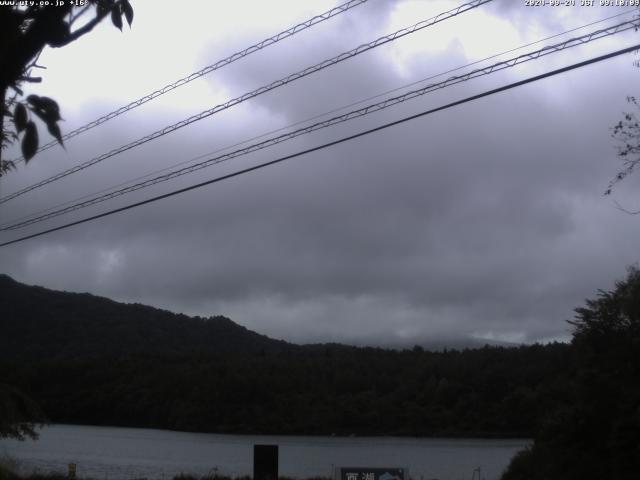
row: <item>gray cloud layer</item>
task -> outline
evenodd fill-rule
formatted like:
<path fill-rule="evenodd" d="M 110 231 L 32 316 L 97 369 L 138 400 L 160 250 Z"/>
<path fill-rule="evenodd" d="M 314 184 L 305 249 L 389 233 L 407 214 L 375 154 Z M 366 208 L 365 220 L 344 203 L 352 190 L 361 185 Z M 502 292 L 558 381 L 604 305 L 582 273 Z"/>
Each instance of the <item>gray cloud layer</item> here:
<path fill-rule="evenodd" d="M 107 219 L 0 250 L 1 269 L 21 281 L 70 290 L 85 291 L 201 315 L 226 314 L 238 322 L 263 333 L 296 341 L 403 342 L 410 344 L 432 339 L 471 336 L 522 341 L 566 338 L 573 307 L 624 275 L 624 267 L 637 260 L 638 219 L 620 213 L 601 194 L 616 168 L 609 127 L 617 121 L 637 75 L 628 57 L 453 109 L 208 188 Z M 60 198 L 68 188 L 80 194 L 172 162 L 176 154 L 185 158 L 397 86 L 468 61 L 460 44 L 443 39 L 449 50 L 411 57 L 401 75 L 391 59 L 393 50 L 383 48 L 243 106 L 99 168 L 84 181 L 72 179 L 46 193 L 2 206 L 4 220 Z M 382 2 L 335 20 L 320 43 L 311 34 L 222 71 L 210 84 L 238 94 L 359 43 L 357 39 L 386 32 L 389 3 Z M 310 146 L 492 87 L 521 75 L 511 73 L 452 89 L 351 125 L 336 128 L 154 190 L 160 192 Z M 92 148 L 122 143 L 140 125 L 151 128 L 141 113 L 116 126 L 107 126 Z M 44 157 L 33 170 L 6 179 L 17 184 L 58 169 L 45 165 Z M 491 11 L 521 24 L 528 13 L 504 2 Z M 529 18 L 552 31 L 562 21 L 537 15 Z M 90 144 L 73 151 L 88 156 Z M 638 180 L 632 178 L 626 188 L 637 190 Z"/>

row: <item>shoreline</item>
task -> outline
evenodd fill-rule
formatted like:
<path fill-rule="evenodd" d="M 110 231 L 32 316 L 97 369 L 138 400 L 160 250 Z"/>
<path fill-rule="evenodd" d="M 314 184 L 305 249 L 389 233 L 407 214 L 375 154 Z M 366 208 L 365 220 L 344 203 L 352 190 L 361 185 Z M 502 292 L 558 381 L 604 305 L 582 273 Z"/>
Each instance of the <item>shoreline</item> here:
<path fill-rule="evenodd" d="M 486 432 L 479 432 L 475 433 L 463 432 L 459 434 L 443 433 L 437 433 L 426 435 L 418 435 L 398 433 L 351 433 L 347 434 L 339 433 L 290 433 L 286 432 L 272 433 L 265 433 L 253 431 L 213 431 L 191 430 L 176 430 L 160 427 L 128 425 L 88 424 L 67 422 L 63 423 L 51 423 L 40 425 L 36 427 L 37 432 L 50 427 L 73 427 L 94 428 L 146 430 L 158 433 L 162 432 L 182 434 L 213 435 L 217 436 L 274 437 L 309 438 L 332 438 L 344 440 L 349 439 L 389 439 L 442 440 L 472 440 L 485 441 L 498 440 L 507 441 L 511 440 L 521 442 L 533 441 L 533 435 L 520 435 L 507 433 L 503 434 Z"/>

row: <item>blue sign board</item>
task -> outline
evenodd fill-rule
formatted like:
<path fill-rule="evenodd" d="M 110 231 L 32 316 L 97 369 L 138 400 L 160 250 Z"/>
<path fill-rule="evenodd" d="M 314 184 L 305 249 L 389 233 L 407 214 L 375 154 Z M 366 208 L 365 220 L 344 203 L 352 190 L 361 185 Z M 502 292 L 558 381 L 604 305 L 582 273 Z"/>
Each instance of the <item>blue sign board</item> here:
<path fill-rule="evenodd" d="M 386 468 L 348 467 L 341 467 L 339 470 L 339 477 L 335 480 L 408 480 L 407 470 L 403 468 Z"/>

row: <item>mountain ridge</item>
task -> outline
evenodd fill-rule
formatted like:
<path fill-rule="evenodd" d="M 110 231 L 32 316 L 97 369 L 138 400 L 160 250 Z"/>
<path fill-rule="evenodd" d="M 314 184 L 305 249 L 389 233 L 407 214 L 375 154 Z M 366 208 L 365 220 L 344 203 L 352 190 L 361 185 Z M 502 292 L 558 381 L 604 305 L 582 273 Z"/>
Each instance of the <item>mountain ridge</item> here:
<path fill-rule="evenodd" d="M 331 434 L 494 437 L 519 437 L 531 435 L 538 419 L 556 395 L 558 386 L 568 384 L 572 353 L 568 345 L 559 344 L 432 351 L 418 347 L 394 350 L 327 343 L 299 346 L 252 332 L 225 317 L 193 318 L 137 304 L 124 304 L 89 294 L 50 291 L 42 287 L 27 286 L 2 275 L 0 289 L 0 382 L 18 389 L 39 404 L 51 422 L 170 429 L 187 431 L 258 434 Z"/>
<path fill-rule="evenodd" d="M 273 339 L 248 329 L 221 315 L 206 318 L 189 316 L 137 303 L 125 303 L 87 293 L 78 293 L 52 290 L 44 287 L 25 285 L 4 274 L 0 275 L 0 358 L 23 359 L 93 357 L 117 357 L 140 353 L 184 354 L 196 351 L 207 354 L 275 352 L 296 349 L 296 345 L 280 340 Z"/>
<path fill-rule="evenodd" d="M 392 339 L 378 342 L 315 342 L 299 344 L 273 338 L 251 330 L 222 315 L 207 317 L 193 316 L 139 303 L 128 303 L 85 292 L 72 292 L 55 290 L 40 286 L 21 283 L 7 275 L 0 273 L 0 348 L 0 358 L 19 359 L 94 357 L 119 357 L 138 353 L 171 354 L 185 354 L 195 352 L 208 354 L 245 353 L 263 353 L 298 350 L 314 350 L 326 348 L 379 348 L 385 350 L 400 350 L 417 347 L 430 351 L 457 350 L 481 348 L 486 345 L 511 348 L 519 344 L 463 337 L 434 339 L 416 338 L 411 344 Z"/>

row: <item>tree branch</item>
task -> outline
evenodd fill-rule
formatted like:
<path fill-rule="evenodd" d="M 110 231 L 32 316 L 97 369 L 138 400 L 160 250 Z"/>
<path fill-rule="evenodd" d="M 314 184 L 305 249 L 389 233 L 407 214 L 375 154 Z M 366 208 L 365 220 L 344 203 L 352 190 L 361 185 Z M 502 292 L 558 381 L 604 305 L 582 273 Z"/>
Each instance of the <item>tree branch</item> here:
<path fill-rule="evenodd" d="M 42 81 L 42 77 L 26 77 L 22 76 L 24 77 L 19 77 L 18 80 L 20 82 L 37 83 L 41 83 Z"/>
<path fill-rule="evenodd" d="M 91 4 L 88 4 L 82 8 L 76 15 L 70 15 L 69 25 L 71 26 L 74 22 L 88 11 L 92 6 Z"/>
<path fill-rule="evenodd" d="M 49 41 L 49 45 L 56 48 L 64 46 L 76 40 L 87 33 L 88 33 L 99 23 L 105 18 L 108 12 L 106 13 L 96 13 L 96 17 L 82 27 L 66 36 L 62 41 L 56 43 L 55 45 L 50 42 Z"/>
<path fill-rule="evenodd" d="M 615 200 L 614 199 L 614 204 L 615 204 L 617 209 L 622 211 L 630 215 L 636 215 L 640 214 L 640 210 L 634 211 L 629 210 L 623 207 Z"/>

